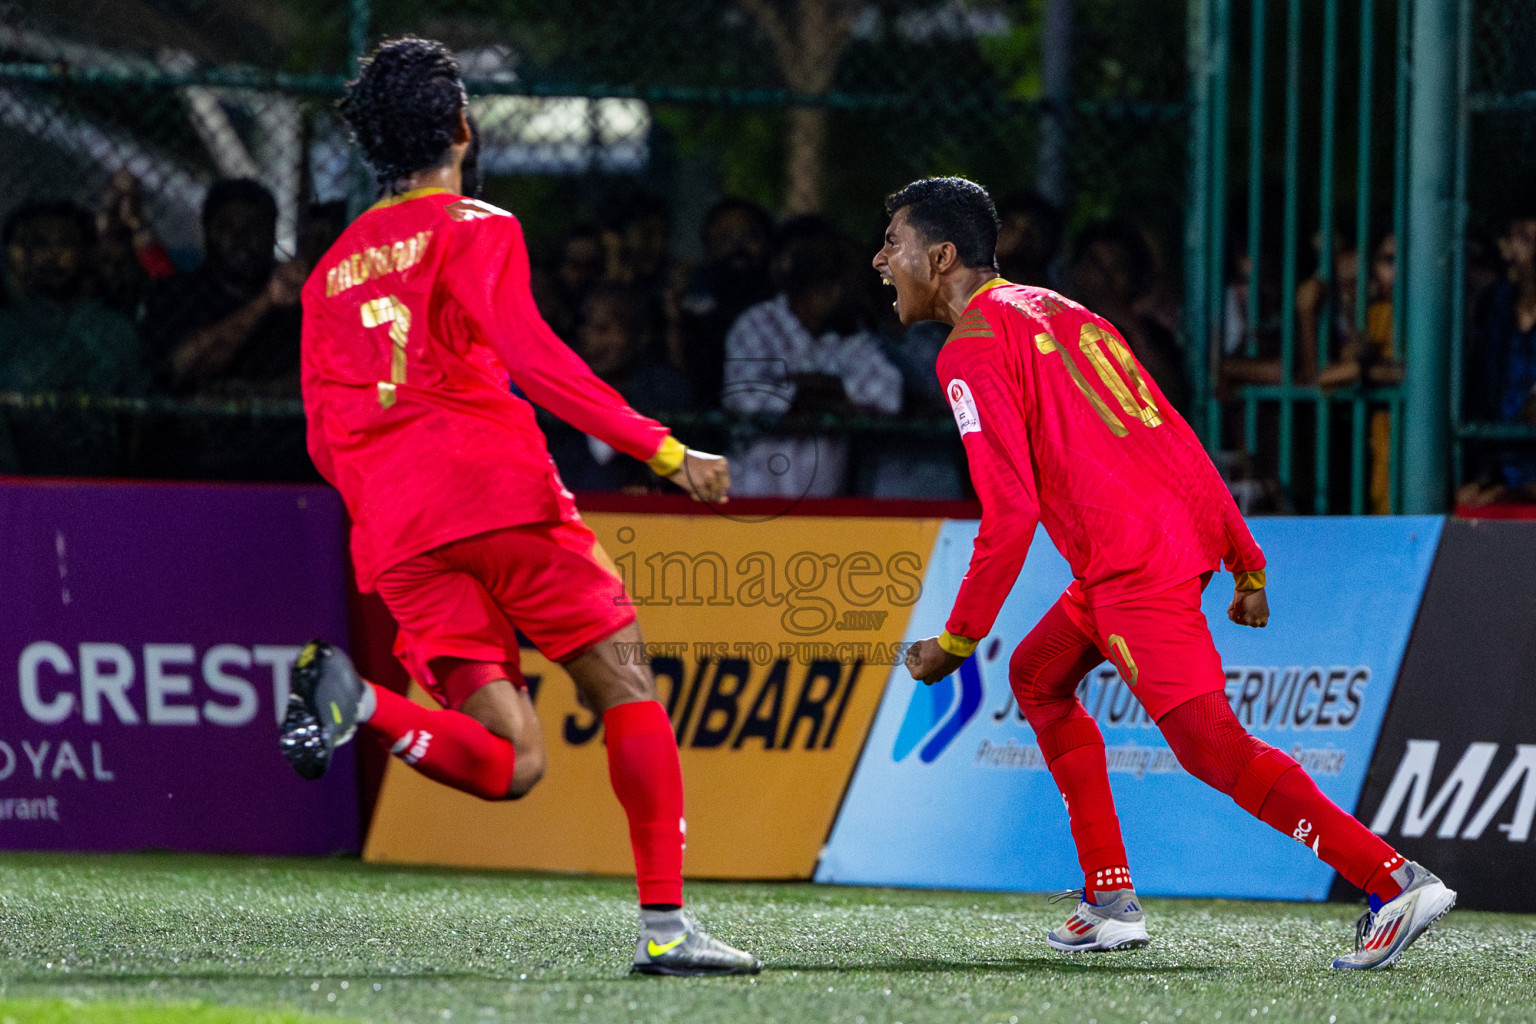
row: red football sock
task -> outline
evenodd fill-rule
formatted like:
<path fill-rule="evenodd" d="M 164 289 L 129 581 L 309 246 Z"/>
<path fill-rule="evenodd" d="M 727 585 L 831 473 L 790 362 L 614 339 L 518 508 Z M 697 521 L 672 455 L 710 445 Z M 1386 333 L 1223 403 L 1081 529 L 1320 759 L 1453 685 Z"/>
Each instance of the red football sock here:
<path fill-rule="evenodd" d="M 603 714 L 611 785 L 628 818 L 640 903 L 644 905 L 682 905 L 682 864 L 685 834 L 683 784 L 676 742 L 667 713 L 660 703 L 653 700 L 619 704 Z"/>
<path fill-rule="evenodd" d="M 1310 776 L 1292 760 L 1291 767 L 1280 775 L 1263 801 L 1259 816 L 1265 823 L 1305 844 L 1349 882 L 1384 901 L 1395 898 L 1403 889 L 1390 873 L 1404 864 L 1403 859 L 1384 841 L 1351 815 L 1345 812 L 1320 791 Z"/>
<path fill-rule="evenodd" d="M 1053 777 L 1067 805 L 1071 831 L 1085 878 L 1085 893 L 1090 902 L 1096 902 L 1094 894 L 1130 886 L 1126 854 L 1108 778 L 1103 738 L 1096 724 L 1078 701 L 1071 714 L 1037 730 L 1037 740 Z"/>
<path fill-rule="evenodd" d="M 376 710 L 362 726 L 381 734 L 391 745 L 391 751 L 404 762 L 435 781 L 489 800 L 505 798 L 511 785 L 515 763 L 515 752 L 512 742 L 491 732 L 475 719 L 458 711 L 429 709 L 371 682 L 376 700 Z"/>
<path fill-rule="evenodd" d="M 1256 818 L 1303 843 L 1351 883 L 1386 901 L 1402 891 L 1391 873 L 1405 862 L 1391 847 L 1326 797 L 1302 768 L 1290 756 L 1248 734 L 1234 716 L 1223 694 L 1215 691 L 1193 699 L 1176 708 L 1157 723 L 1183 766 L 1193 775 L 1227 795 Z"/>

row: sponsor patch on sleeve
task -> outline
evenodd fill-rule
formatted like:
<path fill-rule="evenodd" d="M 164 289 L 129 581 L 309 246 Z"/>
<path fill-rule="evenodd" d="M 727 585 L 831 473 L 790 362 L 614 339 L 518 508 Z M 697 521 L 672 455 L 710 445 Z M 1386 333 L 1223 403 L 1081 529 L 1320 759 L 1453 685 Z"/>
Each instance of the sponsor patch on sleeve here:
<path fill-rule="evenodd" d="M 947 395 L 961 436 L 973 432 L 981 432 L 981 426 L 977 408 L 967 383 L 959 378 L 950 381 L 946 389 Z"/>

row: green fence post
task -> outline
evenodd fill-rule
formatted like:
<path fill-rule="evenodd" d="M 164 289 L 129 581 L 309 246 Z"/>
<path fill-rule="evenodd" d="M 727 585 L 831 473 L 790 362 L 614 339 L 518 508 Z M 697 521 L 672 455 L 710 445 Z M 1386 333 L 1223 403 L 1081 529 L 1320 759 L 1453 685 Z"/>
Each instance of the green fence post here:
<path fill-rule="evenodd" d="M 348 36 L 349 57 L 348 74 L 355 74 L 361 59 L 367 54 L 372 30 L 372 17 L 371 0 L 349 0 L 349 13 Z"/>
<path fill-rule="evenodd" d="M 1230 41 L 1232 0 L 1214 0 L 1209 23 L 1208 76 L 1209 115 L 1208 122 L 1209 181 L 1206 202 L 1208 206 L 1205 285 L 1207 300 L 1204 328 L 1200 343 L 1191 342 L 1186 353 L 1186 364 L 1193 390 L 1191 409 L 1197 433 L 1206 437 L 1212 451 L 1221 448 L 1220 419 L 1208 398 L 1213 392 L 1209 376 L 1216 370 L 1225 312 L 1226 179 L 1231 49 Z"/>
<path fill-rule="evenodd" d="M 1470 89 L 1472 0 L 1460 0 L 1458 13 L 1459 35 L 1457 90 L 1458 96 L 1457 137 L 1454 187 L 1455 207 L 1452 234 L 1453 258 L 1453 279 L 1449 381 L 1452 428 L 1452 486 L 1458 488 L 1463 481 L 1465 446 L 1462 429 L 1466 411 L 1463 406 L 1465 371 L 1465 333 L 1468 319 L 1466 297 L 1466 230 L 1469 211 L 1467 199 L 1471 109 L 1468 100 Z"/>
<path fill-rule="evenodd" d="M 1184 236 L 1185 323 L 1191 349 L 1203 353 L 1210 349 L 1211 290 L 1207 280 L 1210 225 L 1211 148 L 1210 143 L 1211 81 L 1210 47 L 1211 0 L 1191 0 L 1188 7 L 1187 33 L 1189 79 L 1190 83 L 1188 171 L 1189 192 Z M 1221 441 L 1207 432 L 1203 435 L 1208 447 L 1215 451 Z M 1195 430 L 1201 434 L 1201 417 L 1196 416 Z"/>
<path fill-rule="evenodd" d="M 1318 373 L 1330 361 L 1333 332 L 1335 283 L 1334 164 L 1337 106 L 1338 0 L 1324 0 L 1324 39 L 1322 69 L 1321 136 L 1319 184 L 1319 218 L 1321 242 L 1318 276 L 1326 285 L 1318 319 L 1316 365 L 1308 371 Z M 1331 400 L 1320 394 L 1315 403 L 1314 468 L 1314 513 L 1321 515 L 1328 513 L 1330 463 Z M 1358 474 L 1360 467 L 1356 462 L 1350 469 Z"/>
<path fill-rule="evenodd" d="M 347 78 L 357 74 L 361 61 L 369 52 L 372 29 L 372 9 L 371 0 L 348 0 L 348 47 Z M 353 146 L 350 155 L 350 174 L 352 183 L 348 200 L 349 215 L 354 218 L 361 214 L 374 201 L 374 181 L 359 151 Z"/>
<path fill-rule="evenodd" d="M 1248 159 L 1247 231 L 1250 268 L 1248 277 L 1247 330 L 1243 354 L 1251 358 L 1258 357 L 1258 334 L 1262 315 L 1261 252 L 1262 215 L 1264 168 L 1264 112 L 1266 20 L 1265 0 L 1252 0 L 1251 9 L 1249 142 Z M 1243 415 L 1243 446 L 1250 459 L 1255 459 L 1258 449 L 1258 399 L 1245 389 L 1242 395 Z"/>
<path fill-rule="evenodd" d="M 1404 388 L 1404 511 L 1412 515 L 1444 512 L 1447 503 L 1450 412 L 1448 376 L 1453 287 L 1452 233 L 1455 213 L 1453 190 L 1456 151 L 1458 34 L 1460 29 L 1457 5 L 1443 0 L 1420 0 L 1412 4 L 1410 19 L 1410 63 L 1407 219 L 1407 253 L 1404 314 L 1406 378 Z"/>
<path fill-rule="evenodd" d="M 1296 374 L 1296 310 L 1294 298 L 1297 290 L 1299 187 L 1300 77 L 1302 38 L 1302 0 L 1288 0 L 1286 22 L 1284 215 L 1283 232 L 1283 262 L 1281 270 L 1281 344 L 1282 386 L 1280 396 L 1279 484 L 1287 501 L 1294 501 L 1293 441 L 1296 393 L 1294 389 Z"/>

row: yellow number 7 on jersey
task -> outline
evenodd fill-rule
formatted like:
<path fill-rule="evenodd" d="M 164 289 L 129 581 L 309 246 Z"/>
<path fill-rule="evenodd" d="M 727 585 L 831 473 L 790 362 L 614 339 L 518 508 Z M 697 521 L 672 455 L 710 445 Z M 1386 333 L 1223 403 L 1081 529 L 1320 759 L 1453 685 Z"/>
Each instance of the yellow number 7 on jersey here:
<path fill-rule="evenodd" d="M 389 325 L 389 336 L 392 344 L 389 382 L 379 381 L 377 385 L 379 404 L 386 409 L 392 407 L 396 400 L 396 386 L 407 381 L 407 355 L 406 350 L 411 322 L 410 310 L 395 296 L 386 296 L 363 303 L 360 310 L 363 327 L 370 329 Z"/>
<path fill-rule="evenodd" d="M 1108 390 L 1125 413 L 1138 419 L 1149 428 L 1159 426 L 1163 419 L 1130 353 L 1118 339 L 1090 322 L 1082 325 L 1079 336 L 1079 346 Z M 1102 398 L 1090 386 L 1068 351 L 1050 333 L 1042 332 L 1033 337 L 1038 350 L 1045 354 L 1059 353 L 1076 387 L 1088 399 L 1103 422 L 1119 438 L 1128 434 L 1126 426 Z M 1134 394 L 1104 351 L 1104 345 L 1108 348 L 1136 389 Z"/>

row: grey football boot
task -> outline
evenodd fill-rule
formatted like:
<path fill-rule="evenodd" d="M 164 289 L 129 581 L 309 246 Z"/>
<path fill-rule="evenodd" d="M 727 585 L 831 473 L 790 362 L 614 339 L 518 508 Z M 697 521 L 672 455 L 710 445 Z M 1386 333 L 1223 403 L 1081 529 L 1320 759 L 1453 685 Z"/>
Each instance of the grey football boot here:
<path fill-rule="evenodd" d="M 1407 881 L 1401 894 L 1374 910 L 1365 912 L 1357 922 L 1354 952 L 1338 957 L 1331 965 L 1336 969 L 1372 970 L 1391 966 L 1418 937 L 1454 906 L 1458 894 L 1420 864 L 1410 861 L 1393 873 L 1400 883 Z M 1406 879 L 1399 872 L 1406 873 Z"/>
<path fill-rule="evenodd" d="M 1115 898 L 1103 906 L 1085 901 L 1083 889 L 1071 890 L 1053 896 L 1051 902 L 1078 897 L 1078 905 L 1068 920 L 1048 933 L 1047 942 L 1051 948 L 1065 952 L 1100 952 L 1139 948 L 1150 943 L 1145 924 L 1145 915 L 1134 889 L 1126 888 L 1107 893 Z"/>
<path fill-rule="evenodd" d="M 702 930 L 689 911 L 680 909 L 675 911 L 642 911 L 642 924 L 631 973 L 682 976 L 709 976 L 757 974 L 763 966 L 758 958 L 715 939 Z"/>
<path fill-rule="evenodd" d="M 293 667 L 287 708 L 280 734 L 280 746 L 284 756 L 302 778 L 309 780 L 320 778 L 327 770 L 333 751 L 351 739 L 359 722 L 367 720 L 372 714 L 376 700 L 372 689 L 359 677 L 346 654 L 323 640 L 316 638 L 302 648 Z"/>

